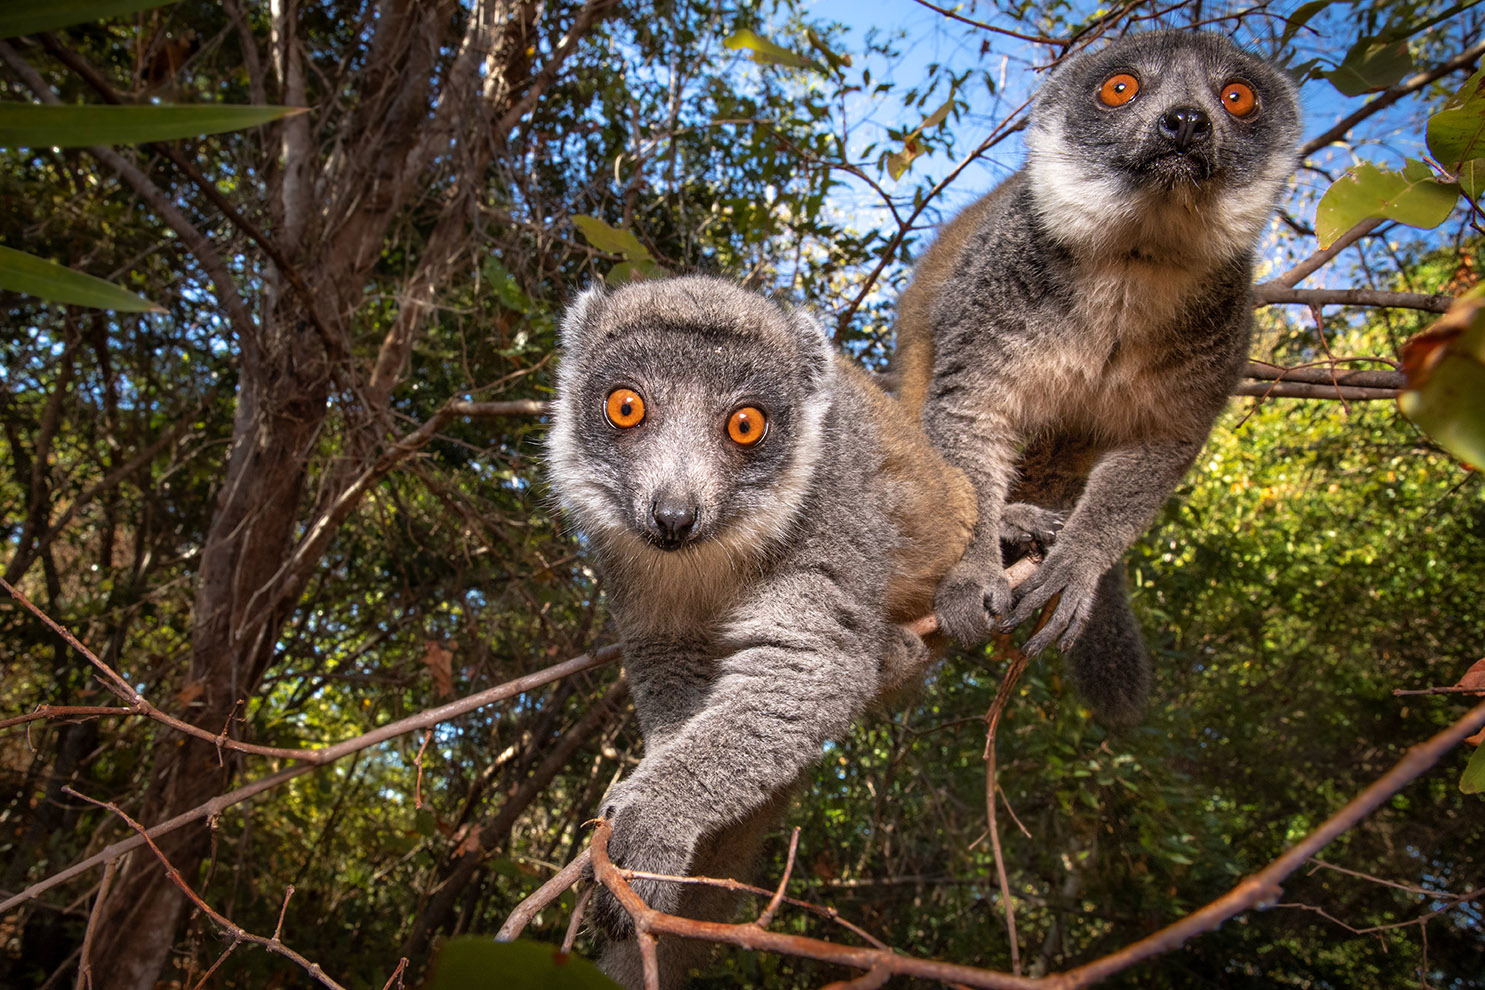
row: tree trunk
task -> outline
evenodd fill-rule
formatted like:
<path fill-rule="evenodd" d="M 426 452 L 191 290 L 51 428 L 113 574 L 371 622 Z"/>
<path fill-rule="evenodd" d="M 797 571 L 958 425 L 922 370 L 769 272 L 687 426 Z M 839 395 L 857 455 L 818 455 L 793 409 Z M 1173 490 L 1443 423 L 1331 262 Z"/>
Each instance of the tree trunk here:
<path fill-rule="evenodd" d="M 194 602 L 189 673 L 179 699 L 190 723 L 235 738 L 237 724 L 268 669 L 282 631 L 351 500 L 345 497 L 385 447 L 390 400 L 433 309 L 438 288 L 471 246 L 474 216 L 489 164 L 612 0 L 588 0 L 578 9 L 499 0 L 473 0 L 464 16 L 462 40 L 451 37 L 460 7 L 452 0 L 382 0 L 365 65 L 331 91 L 315 113 L 317 125 L 335 124 L 334 141 L 312 128 L 307 114 L 280 122 L 265 212 L 274 219 L 278 264 L 264 280 L 261 325 L 232 320 L 240 349 L 237 404 L 226 474 L 202 552 Z M 161 973 L 188 905 L 153 852 L 137 850 L 117 876 L 94 929 L 88 966 L 96 990 L 150 990 Z M 353 320 L 390 231 L 410 202 L 445 179 L 451 179 L 437 223 L 400 295 L 401 307 L 369 368 L 360 369 L 349 355 Z M 182 814 L 227 789 L 234 765 L 233 754 L 205 741 L 165 733 L 151 752 L 152 774 L 138 818 L 147 825 Z M 294 0 L 273 3 L 270 58 L 282 103 L 310 105 Z M 307 470 L 327 414 L 332 383 L 357 399 L 345 412 L 349 455 L 326 470 L 317 506 L 306 512 Z M 211 848 L 211 828 L 191 825 L 162 838 L 159 851 L 194 889 Z M 537 72 L 529 59 L 538 28 L 560 39 Z"/>
<path fill-rule="evenodd" d="M 287 557 L 302 501 L 308 456 L 326 416 L 329 376 L 324 343 L 302 319 L 283 325 L 257 361 L 244 361 L 232 446 L 226 476 L 202 554 L 194 606 L 190 672 L 181 695 L 193 724 L 235 736 L 231 725 L 258 686 L 297 594 L 277 587 L 276 573 Z M 163 864 L 149 850 L 140 850 L 117 878 L 106 903 L 91 955 L 93 985 L 100 990 L 147 990 L 155 984 L 182 921 L 186 898 L 166 877 Z M 139 815 L 144 823 L 168 819 L 228 789 L 233 756 L 204 740 L 162 735 L 152 755 L 154 772 Z M 211 843 L 211 828 L 191 825 L 163 837 L 158 844 L 163 854 L 193 888 Z"/>

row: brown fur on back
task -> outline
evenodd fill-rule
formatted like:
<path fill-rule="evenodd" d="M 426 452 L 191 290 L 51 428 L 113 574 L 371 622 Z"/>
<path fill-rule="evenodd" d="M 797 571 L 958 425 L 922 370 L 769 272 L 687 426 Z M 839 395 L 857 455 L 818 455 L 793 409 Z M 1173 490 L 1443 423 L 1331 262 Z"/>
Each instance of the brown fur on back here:
<path fill-rule="evenodd" d="M 968 207 L 940 231 L 937 238 L 916 266 L 912 281 L 899 299 L 896 321 L 897 352 L 892 365 L 898 381 L 897 398 L 913 420 L 919 419 L 933 373 L 934 359 L 934 338 L 931 321 L 931 307 L 939 295 L 943 284 L 960 267 L 960 257 L 968 239 L 994 204 L 1001 189 L 997 188 Z"/>
<path fill-rule="evenodd" d="M 976 513 L 975 492 L 963 472 L 952 466 L 933 448 L 906 404 L 887 395 L 864 370 L 842 358 L 838 364 L 853 386 L 866 395 L 884 456 L 882 471 L 896 482 L 889 510 L 903 538 L 894 557 L 893 577 L 888 587 L 888 615 L 893 623 L 906 624 L 933 614 L 933 592 L 949 567 L 958 561 L 973 534 Z"/>

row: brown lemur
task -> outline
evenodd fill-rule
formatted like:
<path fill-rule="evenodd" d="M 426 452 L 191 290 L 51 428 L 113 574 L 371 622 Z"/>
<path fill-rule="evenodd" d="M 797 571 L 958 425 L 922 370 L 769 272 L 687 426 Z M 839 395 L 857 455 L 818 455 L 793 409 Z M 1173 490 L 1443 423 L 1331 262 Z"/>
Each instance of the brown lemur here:
<path fill-rule="evenodd" d="M 1032 656 L 1055 641 L 1068 654 L 1074 681 L 1102 721 L 1115 726 L 1138 721 L 1147 703 L 1151 674 L 1139 628 L 1129 608 L 1121 557 L 1149 524 L 1197 456 L 1247 357 L 1251 323 L 1250 289 L 1256 246 L 1295 163 L 1299 113 L 1292 84 L 1281 71 L 1216 34 L 1168 30 L 1129 35 L 1099 50 L 1081 52 L 1056 69 L 1032 98 L 1023 168 L 948 224 L 919 263 L 896 313 L 898 393 L 948 460 L 966 472 L 978 493 L 975 539 L 934 596 L 939 628 L 966 646 L 983 643 L 995 628 L 1013 628 L 1060 595 L 1048 622 L 1022 648 Z M 1038 571 L 1013 594 L 1005 579 L 998 537 L 1017 499 L 1066 513 L 1064 525 Z"/>

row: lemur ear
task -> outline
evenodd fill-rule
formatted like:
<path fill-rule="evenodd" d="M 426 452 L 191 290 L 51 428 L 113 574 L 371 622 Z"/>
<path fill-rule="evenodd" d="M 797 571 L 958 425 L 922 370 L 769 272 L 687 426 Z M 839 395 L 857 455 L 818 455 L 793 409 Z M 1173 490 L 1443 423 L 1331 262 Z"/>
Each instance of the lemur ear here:
<path fill-rule="evenodd" d="M 565 311 L 559 327 L 559 342 L 562 347 L 569 350 L 578 346 L 593 323 L 607 296 L 600 284 L 594 284 L 580 292 Z"/>
<path fill-rule="evenodd" d="M 830 380 L 834 370 L 834 347 L 821 321 L 813 314 L 805 310 L 794 310 L 788 315 L 799 336 L 805 371 L 812 389 L 817 391 L 823 388 Z"/>

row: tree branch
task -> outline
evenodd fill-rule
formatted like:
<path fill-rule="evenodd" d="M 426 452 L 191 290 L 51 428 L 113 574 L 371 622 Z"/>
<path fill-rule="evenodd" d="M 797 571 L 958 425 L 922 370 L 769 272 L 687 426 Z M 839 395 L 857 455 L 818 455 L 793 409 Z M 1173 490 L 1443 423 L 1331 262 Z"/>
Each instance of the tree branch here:
<path fill-rule="evenodd" d="M 1255 289 L 1261 289 L 1265 291 L 1276 291 L 1278 287 L 1292 289 L 1300 281 L 1327 263 L 1348 247 L 1383 223 L 1383 219 L 1371 218 L 1360 222 L 1340 237 L 1327 248 L 1315 252 L 1288 272 Z"/>
<path fill-rule="evenodd" d="M 68 786 L 63 786 L 63 792 L 116 815 L 140 836 L 143 843 L 147 844 L 164 868 L 170 880 L 201 912 L 205 914 L 236 943 L 245 942 L 258 945 L 295 963 L 312 978 L 332 990 L 346 990 L 326 974 L 320 966 L 284 944 L 279 938 L 282 925 L 282 911 L 280 915 L 279 927 L 270 938 L 248 932 L 214 909 L 189 885 L 144 828 L 112 802 L 103 802 L 87 796 Z M 294 890 L 291 885 L 287 891 L 283 907 Z"/>
<path fill-rule="evenodd" d="M 1303 158 L 1328 145 L 1342 139 L 1352 127 L 1396 102 L 1403 97 L 1454 71 L 1470 68 L 1485 54 L 1485 41 L 1480 41 L 1435 68 L 1418 73 L 1386 90 L 1321 134 L 1302 145 L 1299 150 L 1299 156 Z"/>
<path fill-rule="evenodd" d="M 1443 314 L 1454 301 L 1450 295 L 1408 292 L 1396 292 L 1361 288 L 1345 289 L 1298 289 L 1272 282 L 1254 285 L 1253 294 L 1256 307 L 1281 304 L 1367 306 L 1415 309 Z"/>
<path fill-rule="evenodd" d="M 884 968 L 894 974 L 994 990 L 1067 990 L 1089 986 L 1138 962 L 1175 949 L 1194 936 L 1217 928 L 1221 923 L 1245 911 L 1277 899 L 1281 881 L 1332 840 L 1361 821 L 1485 723 L 1484 702 L 1426 741 L 1416 745 L 1387 773 L 1261 871 L 1242 881 L 1225 895 L 1139 942 L 1075 969 L 1039 978 L 1020 977 L 983 969 L 900 955 L 890 950 L 844 946 L 816 939 L 775 933 L 749 923 L 731 924 L 699 921 L 662 913 L 648 906 L 629 888 L 625 872 L 615 867 L 606 855 L 611 826 L 601 819 L 596 825 L 589 848 L 594 877 L 610 890 L 633 919 L 640 938 L 664 934 L 736 945 L 744 948 L 801 956 L 869 972 Z"/>
<path fill-rule="evenodd" d="M 301 301 L 312 324 L 332 355 L 343 359 L 350 351 L 343 334 L 338 337 L 332 333 L 319 312 L 318 300 L 301 273 L 258 226 L 241 214 L 233 203 L 190 161 L 170 142 L 149 142 L 143 146 L 170 161 L 223 215 L 229 222 L 255 243 L 288 281 Z M 85 59 L 65 46 L 52 32 L 43 32 L 39 37 L 45 49 L 70 68 L 108 104 L 125 105 L 124 101 L 103 76 Z"/>

